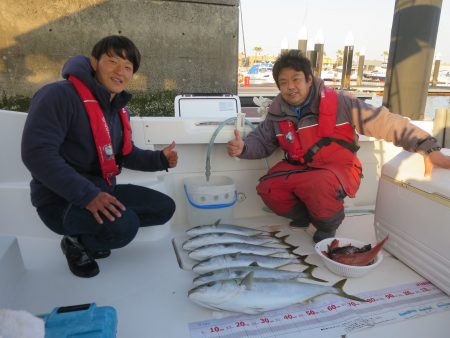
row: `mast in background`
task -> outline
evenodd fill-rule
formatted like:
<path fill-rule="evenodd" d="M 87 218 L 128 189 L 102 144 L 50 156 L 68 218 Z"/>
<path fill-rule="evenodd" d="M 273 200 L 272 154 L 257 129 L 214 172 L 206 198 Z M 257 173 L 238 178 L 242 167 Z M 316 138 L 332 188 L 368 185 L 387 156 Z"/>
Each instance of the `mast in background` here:
<path fill-rule="evenodd" d="M 442 4 L 442 0 L 396 0 L 391 35 L 391 39 L 385 85 L 384 90 L 383 105 L 387 106 L 392 112 L 407 116 L 415 120 L 423 119 L 431 72 Z"/>

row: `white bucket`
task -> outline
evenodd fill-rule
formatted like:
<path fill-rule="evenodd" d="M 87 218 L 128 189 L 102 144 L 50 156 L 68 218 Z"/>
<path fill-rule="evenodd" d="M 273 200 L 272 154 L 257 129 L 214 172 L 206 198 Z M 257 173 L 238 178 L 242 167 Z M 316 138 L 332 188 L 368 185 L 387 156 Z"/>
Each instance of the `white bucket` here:
<path fill-rule="evenodd" d="M 221 223 L 230 223 L 233 218 L 233 206 L 236 202 L 237 195 L 235 185 L 231 178 L 224 176 L 211 176 L 208 183 L 205 176 L 199 177 L 189 177 L 184 179 L 184 188 L 187 200 L 187 210 L 188 222 L 191 226 L 207 224 L 211 224 L 220 219 Z"/>

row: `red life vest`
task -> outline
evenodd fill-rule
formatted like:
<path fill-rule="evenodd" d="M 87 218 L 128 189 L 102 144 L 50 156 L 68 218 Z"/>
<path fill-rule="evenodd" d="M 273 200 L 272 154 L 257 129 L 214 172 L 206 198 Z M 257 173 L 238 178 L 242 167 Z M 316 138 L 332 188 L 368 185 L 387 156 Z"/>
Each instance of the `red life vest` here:
<path fill-rule="evenodd" d="M 361 165 L 355 154 L 359 148 L 356 143 L 354 129 L 350 123 L 336 124 L 337 117 L 338 99 L 336 91 L 331 88 L 323 87 L 320 100 L 318 124 L 304 127 L 300 127 L 297 131 L 294 122 L 288 120 L 278 121 L 280 132 L 277 136 L 280 146 L 285 151 L 287 161 L 298 164 L 302 167 L 328 169 L 335 173 L 342 185 L 345 191 L 351 197 L 353 198 L 359 186 L 362 173 Z"/>
<path fill-rule="evenodd" d="M 69 76 L 68 80 L 72 83 L 81 99 L 89 117 L 90 125 L 95 143 L 103 178 L 107 181 L 108 185 L 111 185 L 111 178 L 117 175 L 120 171 L 120 169 L 116 162 L 109 129 L 102 110 L 97 100 L 87 86 L 75 76 Z M 123 142 L 122 153 L 124 156 L 129 154 L 132 150 L 131 135 L 131 127 L 126 110 L 122 108 L 119 113 L 123 128 Z"/>

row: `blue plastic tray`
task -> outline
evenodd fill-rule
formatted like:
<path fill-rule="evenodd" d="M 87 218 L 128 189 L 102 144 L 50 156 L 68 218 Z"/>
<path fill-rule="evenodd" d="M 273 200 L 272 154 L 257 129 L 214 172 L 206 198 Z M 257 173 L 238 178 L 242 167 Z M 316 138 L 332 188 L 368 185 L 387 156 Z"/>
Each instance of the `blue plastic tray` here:
<path fill-rule="evenodd" d="M 44 317 L 45 323 L 45 338 L 68 338 L 72 337 L 83 338 L 115 338 L 117 329 L 117 314 L 115 309 L 109 306 L 97 307 L 95 303 L 90 304 L 86 304 L 55 308 L 52 312 Z"/>

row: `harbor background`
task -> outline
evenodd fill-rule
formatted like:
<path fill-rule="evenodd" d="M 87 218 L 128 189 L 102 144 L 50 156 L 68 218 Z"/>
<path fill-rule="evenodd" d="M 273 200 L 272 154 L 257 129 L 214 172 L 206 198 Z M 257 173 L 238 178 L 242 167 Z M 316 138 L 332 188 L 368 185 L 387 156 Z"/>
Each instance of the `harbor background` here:
<path fill-rule="evenodd" d="M 130 89 L 135 95 L 132 108 L 137 116 L 173 116 L 174 96 L 184 93 L 202 93 L 273 96 L 278 92 L 269 69 L 265 75 L 266 82 L 246 79 L 251 66 L 268 61 L 273 62 L 282 50 L 299 47 L 300 42 L 305 42 L 306 54 L 317 59 L 317 54 L 311 54 L 318 45 L 322 50 L 320 68 L 314 70 L 331 86 L 377 97 L 384 92 L 384 74 L 389 56 L 390 34 L 396 0 L 368 0 L 363 3 L 347 0 L 338 3 L 328 0 L 315 1 L 305 0 L 209 0 L 197 2 L 187 0 L 146 2 L 134 0 L 49 0 L 44 7 L 39 0 L 2 0 L 0 6 L 0 108 L 25 111 L 34 92 L 44 84 L 59 80 L 62 66 L 69 57 L 78 54 L 89 55 L 93 44 L 106 35 L 115 34 L 128 36 L 136 42 L 143 55 L 142 66 L 132 81 Z M 434 95 L 448 95 L 450 80 L 450 32 L 450 10 L 447 2 L 441 1 L 439 26 L 429 86 Z M 352 56 L 348 86 L 342 83 L 343 65 L 348 44 L 352 45 Z M 356 80 L 361 58 L 364 57 L 361 84 Z M 433 84 L 433 72 L 438 68 L 437 80 Z M 444 99 L 438 103 L 448 108 L 448 101 Z"/>

